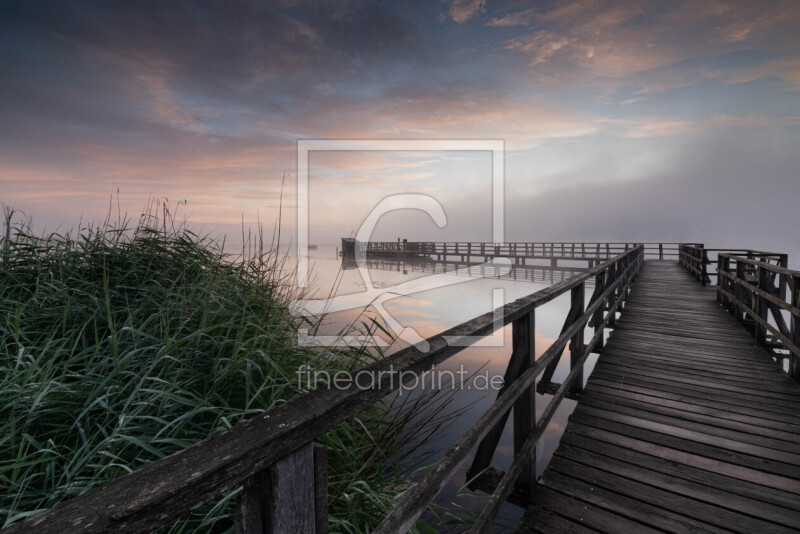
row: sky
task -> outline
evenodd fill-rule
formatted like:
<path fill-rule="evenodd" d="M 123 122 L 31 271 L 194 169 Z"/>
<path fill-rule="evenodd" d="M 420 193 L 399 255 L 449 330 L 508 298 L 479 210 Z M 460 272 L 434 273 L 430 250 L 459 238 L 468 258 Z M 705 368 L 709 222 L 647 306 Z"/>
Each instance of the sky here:
<path fill-rule="evenodd" d="M 504 144 L 504 232 L 507 240 L 595 240 L 690 241 L 754 247 L 797 247 L 800 194 L 800 1 L 580 1 L 498 2 L 490 0 L 371 1 L 365 0 L 303 1 L 38 2 L 0 2 L 0 200 L 50 230 L 105 216 L 112 195 L 126 213 L 137 213 L 150 198 L 169 198 L 192 223 L 235 233 L 241 221 L 275 224 L 281 206 L 281 223 L 289 235 L 296 231 L 297 140 L 502 140 Z M 441 229 L 423 212 L 404 210 L 385 215 L 374 232 L 377 239 L 491 240 L 493 156 L 487 151 L 314 151 L 308 159 L 310 242 L 328 243 L 355 232 L 381 198 L 398 193 L 429 194 L 443 206 L 448 223 Z"/>

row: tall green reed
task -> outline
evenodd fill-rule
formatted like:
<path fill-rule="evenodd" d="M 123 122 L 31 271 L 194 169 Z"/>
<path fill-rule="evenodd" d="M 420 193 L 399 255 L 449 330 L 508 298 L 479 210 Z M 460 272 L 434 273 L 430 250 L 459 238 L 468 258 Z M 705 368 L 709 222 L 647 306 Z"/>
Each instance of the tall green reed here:
<path fill-rule="evenodd" d="M 5 526 L 114 479 L 267 410 L 301 393 L 295 374 L 300 365 L 332 371 L 357 367 L 374 356 L 362 347 L 339 351 L 313 351 L 296 343 L 299 320 L 288 312 L 293 294 L 283 256 L 265 249 L 262 236 L 249 240 L 241 255 L 230 256 L 219 241 L 197 234 L 176 220 L 167 203 L 153 202 L 135 224 L 125 218 L 80 227 L 76 233 L 35 235 L 29 220 L 13 221 L 14 213 L 6 209 L 0 247 L 0 525 Z M 397 421 L 388 408 L 379 404 L 342 424 L 317 440 L 330 449 L 330 525 L 333 532 L 366 532 L 376 525 L 397 499 L 398 432 L 386 428 Z M 221 532 L 231 530 L 235 489 L 166 530 L 170 532 Z"/>

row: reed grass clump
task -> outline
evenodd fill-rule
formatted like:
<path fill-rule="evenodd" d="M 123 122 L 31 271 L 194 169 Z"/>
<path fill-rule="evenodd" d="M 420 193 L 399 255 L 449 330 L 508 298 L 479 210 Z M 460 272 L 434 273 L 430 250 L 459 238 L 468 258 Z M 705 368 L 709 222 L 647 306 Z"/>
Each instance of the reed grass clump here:
<path fill-rule="evenodd" d="M 332 371 L 362 365 L 368 352 L 356 349 L 332 356 L 296 345 L 298 321 L 287 309 L 293 296 L 281 258 L 259 246 L 242 256 L 227 255 L 218 241 L 198 235 L 176 221 L 161 204 L 132 224 L 125 220 L 80 228 L 80 232 L 37 236 L 26 221 L 15 223 L 13 213 L 7 211 L 0 246 L 0 526 L 5 526 L 114 479 L 230 427 L 299 394 L 296 371 L 301 364 Z M 395 481 L 385 473 L 396 445 L 372 436 L 397 436 L 385 430 L 385 409 L 378 405 L 319 438 L 330 450 L 331 530 L 341 532 L 362 532 L 374 527 L 396 500 Z M 221 532 L 231 529 L 236 489 L 169 528 L 170 532 Z"/>

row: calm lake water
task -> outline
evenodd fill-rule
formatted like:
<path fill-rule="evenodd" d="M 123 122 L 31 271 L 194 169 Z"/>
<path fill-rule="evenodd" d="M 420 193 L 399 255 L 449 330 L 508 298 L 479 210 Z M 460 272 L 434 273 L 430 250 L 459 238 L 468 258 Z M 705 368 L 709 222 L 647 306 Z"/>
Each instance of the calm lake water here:
<path fill-rule="evenodd" d="M 385 302 L 385 309 L 403 326 L 412 328 L 423 337 L 428 337 L 493 309 L 499 296 L 506 303 L 544 288 L 561 280 L 562 274 L 533 269 L 534 282 L 504 279 L 448 275 L 449 286 L 415 292 Z M 446 404 L 437 415 L 447 414 L 447 423 L 427 437 L 424 444 L 416 449 L 409 462 L 408 471 L 430 464 L 453 444 L 495 400 L 498 391 L 485 387 L 486 378 L 504 374 L 511 352 L 511 326 L 502 330 L 504 347 L 469 347 L 438 366 L 436 370 L 460 371 L 475 375 L 463 387 L 453 391 L 447 374 L 444 389 L 434 400 Z M 365 292 L 365 284 L 357 268 L 344 270 L 335 246 L 320 246 L 310 252 L 313 283 L 311 297 L 326 298 L 330 295 L 351 295 L 352 303 L 359 304 L 358 294 Z M 548 348 L 558 336 L 569 308 L 569 292 L 536 310 L 536 351 L 537 357 Z M 394 262 L 385 262 L 368 270 L 373 286 L 382 288 L 422 286 L 422 278 L 431 275 L 431 266 L 405 265 Z M 464 488 L 466 465 L 439 496 L 437 503 L 453 512 L 457 505 L 478 513 L 488 497 Z M 556 447 L 575 403 L 565 398 L 537 447 L 537 472 L 542 472 Z M 319 333 L 333 335 L 363 312 L 363 306 L 354 310 L 332 313 L 327 316 Z M 510 418 L 493 460 L 493 466 L 506 470 L 513 458 L 513 438 Z M 511 531 L 524 510 L 507 503 L 499 516 L 496 532 Z M 407 406 L 432 389 L 429 383 L 427 388 L 419 388 L 393 396 L 396 403 L 405 399 Z M 559 382 L 569 373 L 569 358 L 567 354 L 562 358 L 553 380 Z M 408 427 L 416 430 L 431 418 L 430 411 L 426 411 Z M 537 394 L 537 411 L 540 415 L 551 397 Z M 426 517 L 431 524 L 438 527 L 449 518 Z M 587 377 L 597 359 L 593 355 L 585 368 Z M 586 296 L 588 302 L 593 286 L 589 285 Z M 586 266 L 585 262 L 573 262 L 573 266 Z M 530 278 L 531 272 L 517 274 Z M 390 353 L 403 345 L 390 347 Z"/>

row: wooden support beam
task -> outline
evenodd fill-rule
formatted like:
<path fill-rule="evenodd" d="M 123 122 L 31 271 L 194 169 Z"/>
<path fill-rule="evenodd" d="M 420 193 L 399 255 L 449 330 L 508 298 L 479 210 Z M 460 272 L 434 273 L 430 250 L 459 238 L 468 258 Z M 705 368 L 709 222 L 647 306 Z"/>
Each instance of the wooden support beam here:
<path fill-rule="evenodd" d="M 534 363 L 533 341 L 534 337 L 533 329 L 535 321 L 532 312 L 512 321 L 512 353 L 504 377 L 504 383 L 497 395 L 499 399 L 513 382 Z M 509 413 L 507 412 L 487 434 L 480 443 L 472 463 L 466 474 L 468 480 L 475 478 L 489 466 L 504 429 Z M 526 399 L 524 394 L 515 404 L 515 429 L 518 421 L 520 425 L 520 432 L 524 432 L 524 424 L 523 419 L 535 417 L 535 408 L 531 406 L 535 401 L 535 395 L 530 395 L 531 398 Z M 517 405 L 521 414 L 517 414 Z"/>
<path fill-rule="evenodd" d="M 790 282 L 791 290 L 791 303 L 794 308 L 800 309 L 800 275 L 793 275 Z M 796 382 L 800 383 L 800 354 L 794 353 L 790 359 L 789 368 L 789 374 Z M 791 319 L 791 331 L 793 343 L 796 347 L 800 347 L 800 320 L 796 315 L 792 314 Z"/>
<path fill-rule="evenodd" d="M 318 446 L 313 449 L 314 475 L 314 488 L 315 500 L 314 504 L 315 520 L 315 534 L 328 534 L 328 449 L 324 446 Z"/>
<path fill-rule="evenodd" d="M 756 312 L 761 319 L 766 323 L 768 316 L 768 308 L 766 299 L 760 295 L 755 295 L 756 301 Z M 757 271 L 759 288 L 769 292 L 769 280 L 768 271 L 758 266 Z M 755 326 L 756 340 L 762 345 L 766 343 L 766 330 L 762 325 L 758 324 Z"/>
<path fill-rule="evenodd" d="M 316 534 L 316 500 L 313 443 L 308 443 L 271 466 L 247 479 L 237 501 L 234 523 L 234 533 L 239 534 Z"/>
<path fill-rule="evenodd" d="M 745 263 L 737 260 L 736 271 L 736 276 L 737 280 L 734 284 L 736 299 L 735 303 L 734 314 L 737 320 L 743 321 L 745 317 L 744 313 L 739 303 L 743 303 L 748 307 L 752 307 L 752 304 L 750 300 L 750 296 L 742 285 L 737 282 L 740 280 L 745 280 Z"/>
<path fill-rule="evenodd" d="M 595 279 L 595 288 L 590 299 L 590 305 L 594 303 L 604 292 L 606 287 L 605 276 L 606 272 L 600 272 Z M 603 330 L 604 329 L 603 322 L 604 315 L 602 306 L 595 313 L 589 323 L 589 326 L 593 327 L 596 334 L 598 329 Z M 595 352 L 600 352 L 604 346 L 604 336 L 601 334 L 595 347 Z"/>
<path fill-rule="evenodd" d="M 579 364 L 584 352 L 584 329 L 580 329 L 571 340 L 570 345 L 570 370 Z M 571 290 L 571 314 L 574 310 L 575 317 L 579 317 L 583 315 L 585 307 L 585 283 L 582 283 Z M 577 398 L 580 394 L 583 388 L 583 369 L 578 372 L 576 379 L 570 386 L 569 392 L 572 396 Z"/>
<path fill-rule="evenodd" d="M 536 396 L 533 386 L 523 393 L 514 405 L 513 431 L 514 435 L 514 455 L 518 455 L 527 438 L 536 426 Z M 521 364 L 521 373 L 534 366 L 535 362 L 535 310 L 512 323 L 512 337 L 513 353 L 520 354 Z M 533 450 L 534 456 L 526 469 L 520 476 L 517 482 L 517 487 L 520 492 L 531 495 L 535 486 L 536 478 L 536 472 L 535 449 Z"/>

